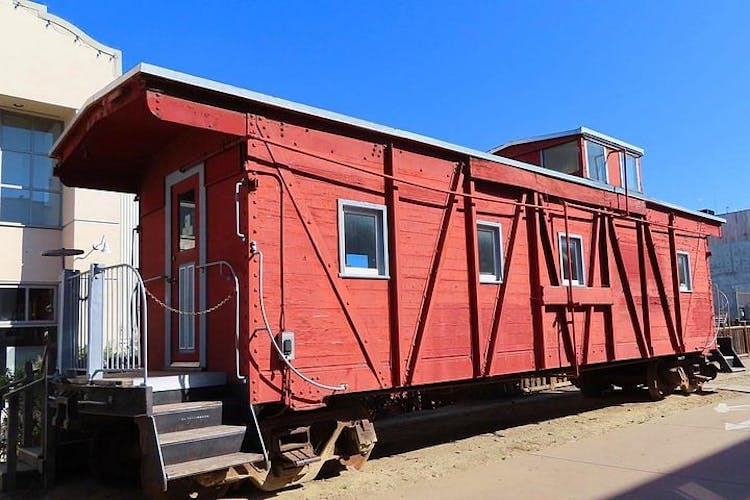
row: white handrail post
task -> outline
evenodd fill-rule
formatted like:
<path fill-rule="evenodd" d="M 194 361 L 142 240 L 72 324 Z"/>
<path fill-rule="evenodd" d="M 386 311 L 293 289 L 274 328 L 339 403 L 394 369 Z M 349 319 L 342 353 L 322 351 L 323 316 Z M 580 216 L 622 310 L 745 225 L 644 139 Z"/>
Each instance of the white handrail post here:
<path fill-rule="evenodd" d="M 102 268 L 97 264 L 92 264 L 90 268 L 88 302 L 88 341 L 87 364 L 87 378 L 89 381 L 103 378 L 104 317 L 104 274 Z"/>

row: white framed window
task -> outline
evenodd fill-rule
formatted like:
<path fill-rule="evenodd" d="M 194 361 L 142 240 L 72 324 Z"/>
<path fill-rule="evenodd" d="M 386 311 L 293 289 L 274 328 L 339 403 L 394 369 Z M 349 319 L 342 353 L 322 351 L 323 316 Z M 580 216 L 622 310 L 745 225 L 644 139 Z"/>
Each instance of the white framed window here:
<path fill-rule="evenodd" d="M 492 222 L 478 221 L 477 226 L 478 255 L 479 261 L 479 279 L 481 283 L 501 283 L 503 279 L 503 264 L 502 228 L 501 224 Z"/>
<path fill-rule="evenodd" d="M 606 148 L 600 144 L 587 140 L 586 141 L 587 175 L 589 179 L 604 183 L 608 183 L 607 154 Z"/>
<path fill-rule="evenodd" d="M 678 251 L 677 254 L 677 263 L 679 283 L 679 290 L 683 292 L 692 292 L 692 280 L 690 262 L 690 253 Z"/>
<path fill-rule="evenodd" d="M 570 285 L 577 286 L 585 286 L 585 280 L 583 264 L 583 239 L 580 235 L 569 234 L 567 238 L 565 232 L 558 233 L 559 243 L 559 255 L 561 274 L 561 281 L 564 286 Z M 570 251 L 568 253 L 568 246 Z"/>
<path fill-rule="evenodd" d="M 621 161 L 621 184 L 624 189 L 627 183 L 628 191 L 642 192 L 640 169 L 640 160 L 638 157 L 625 153 L 620 155 Z"/>
<path fill-rule="evenodd" d="M 579 142 L 576 140 L 541 150 L 541 163 L 543 167 L 565 173 L 574 174 L 580 171 L 580 159 Z"/>
<path fill-rule="evenodd" d="M 48 156 L 52 145 L 62 130 L 61 122 L 33 116 L 4 111 L 0 111 L 0 222 L 45 227 L 59 227 L 61 223 L 61 205 L 62 187 L 60 182 L 53 174 L 53 161 Z"/>
<path fill-rule="evenodd" d="M 338 220 L 339 242 L 340 273 L 342 277 L 381 278 L 388 278 L 387 226 L 386 207 L 382 205 L 348 200 L 338 199 Z"/>

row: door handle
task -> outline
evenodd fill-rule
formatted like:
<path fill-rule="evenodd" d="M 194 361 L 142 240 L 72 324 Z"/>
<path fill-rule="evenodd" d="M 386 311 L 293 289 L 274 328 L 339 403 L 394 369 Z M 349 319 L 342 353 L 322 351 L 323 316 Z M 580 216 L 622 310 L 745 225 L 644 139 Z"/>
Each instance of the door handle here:
<path fill-rule="evenodd" d="M 236 230 L 236 234 L 243 242 L 246 241 L 247 237 L 245 233 L 241 231 L 240 222 L 240 193 L 244 180 L 237 182 L 235 186 L 235 216 Z"/>

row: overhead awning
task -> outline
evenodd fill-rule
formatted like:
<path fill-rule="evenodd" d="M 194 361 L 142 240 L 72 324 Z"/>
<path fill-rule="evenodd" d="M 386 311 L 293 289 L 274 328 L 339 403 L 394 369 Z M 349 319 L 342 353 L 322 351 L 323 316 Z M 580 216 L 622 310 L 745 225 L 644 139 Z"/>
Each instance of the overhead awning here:
<path fill-rule="evenodd" d="M 152 166 L 155 155 L 182 134 L 199 130 L 203 133 L 225 136 L 229 140 L 245 136 L 247 129 L 247 114 L 211 105 L 180 96 L 181 92 L 140 71 L 134 71 L 125 75 L 91 99 L 69 125 L 53 148 L 51 156 L 57 160 L 55 174 L 68 186 L 137 193 L 143 177 Z"/>

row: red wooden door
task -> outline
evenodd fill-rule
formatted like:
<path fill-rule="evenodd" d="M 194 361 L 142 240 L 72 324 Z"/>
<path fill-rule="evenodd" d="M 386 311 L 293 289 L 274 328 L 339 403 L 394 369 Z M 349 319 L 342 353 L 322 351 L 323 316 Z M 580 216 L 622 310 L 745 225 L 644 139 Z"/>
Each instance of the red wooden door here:
<path fill-rule="evenodd" d="M 181 314 L 171 313 L 171 363 L 199 363 L 200 343 L 199 329 L 200 323 L 197 316 L 185 313 L 198 311 L 199 289 L 198 270 L 200 250 L 199 189 L 199 176 L 196 174 L 171 186 L 171 240 L 170 244 L 171 254 L 171 307 L 181 310 Z"/>

